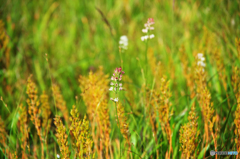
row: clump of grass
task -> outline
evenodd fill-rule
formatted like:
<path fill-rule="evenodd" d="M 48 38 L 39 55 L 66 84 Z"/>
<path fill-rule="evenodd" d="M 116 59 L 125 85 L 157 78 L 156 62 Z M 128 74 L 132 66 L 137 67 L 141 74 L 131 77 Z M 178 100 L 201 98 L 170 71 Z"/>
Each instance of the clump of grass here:
<path fill-rule="evenodd" d="M 235 116 L 234 123 L 236 127 L 235 131 L 234 132 L 236 136 L 235 141 L 237 149 L 236 151 L 240 152 L 240 96 L 238 96 L 237 103 L 237 108 L 235 112 Z"/>
<path fill-rule="evenodd" d="M 16 151 L 14 152 L 13 153 L 8 150 L 6 150 L 7 155 L 8 159 L 18 159 L 17 152 Z"/>
<path fill-rule="evenodd" d="M 170 102 L 171 92 L 169 88 L 169 82 L 164 75 L 161 80 L 161 86 L 159 92 L 160 90 L 159 102 L 157 103 L 159 103 L 156 107 L 158 114 L 159 119 L 161 124 L 161 128 L 164 133 L 166 133 L 169 144 L 170 150 L 169 148 L 169 153 L 168 158 L 170 158 L 170 154 L 172 153 L 172 137 L 171 139 L 172 131 L 170 125 L 170 123 L 171 117 L 173 113 L 171 108 L 172 104 Z"/>
<path fill-rule="evenodd" d="M 28 125 L 28 120 L 27 111 L 25 106 L 22 105 L 24 104 L 20 104 L 19 109 L 19 113 L 20 115 L 19 120 L 20 118 L 19 123 L 20 127 L 19 129 L 20 133 L 20 137 L 22 152 L 22 158 L 25 158 L 26 156 L 26 149 L 27 147 L 29 152 L 29 149 L 28 142 L 30 129 Z"/>
<path fill-rule="evenodd" d="M 232 67 L 232 78 L 231 82 L 233 87 L 233 91 L 236 98 L 237 100 L 238 98 L 240 94 L 239 95 L 240 81 L 240 74 L 239 69 L 236 65 L 235 67 Z"/>
<path fill-rule="evenodd" d="M 103 69 L 101 66 L 98 71 L 94 73 L 92 72 L 91 71 L 87 77 L 83 76 L 79 76 L 80 87 L 82 91 L 81 95 L 87 107 L 87 111 L 92 128 L 92 135 L 94 140 L 95 146 L 95 150 L 96 148 L 98 152 L 98 156 L 102 156 L 103 152 L 104 149 L 105 151 L 105 158 L 109 158 L 108 150 L 111 143 L 110 144 L 110 139 L 109 135 L 111 130 L 110 131 L 109 111 L 107 105 L 107 95 L 106 97 L 108 86 L 109 81 L 108 79 L 108 75 L 103 74 Z M 97 128 L 97 130 L 97 132 L 93 131 Z M 98 123 L 97 127 L 96 126 L 95 123 Z M 103 144 L 104 142 L 104 146 L 103 148 Z"/>
<path fill-rule="evenodd" d="M 110 140 L 110 136 L 111 128 L 109 116 L 109 111 L 107 103 L 107 100 L 103 100 L 99 109 L 99 113 L 100 123 L 101 127 L 100 125 L 102 131 L 101 135 L 101 139 L 104 144 L 104 148 L 106 152 L 105 153 L 105 157 L 108 158 L 109 158 L 109 154 Z"/>
<path fill-rule="evenodd" d="M 108 75 L 104 75 L 102 66 L 100 67 L 98 71 L 95 73 L 94 74 L 91 70 L 88 77 L 80 76 L 79 79 L 80 87 L 82 91 L 81 97 L 82 96 L 84 101 L 87 106 L 87 112 L 89 116 L 90 122 L 93 119 L 97 109 L 100 105 L 99 105 L 106 96 L 105 97 L 107 90 L 109 81 L 108 79 Z"/>
<path fill-rule="evenodd" d="M 212 136 L 214 143 L 215 150 L 217 151 L 217 138 L 216 140 L 217 134 L 217 132 L 216 129 L 214 134 L 213 127 L 213 126 L 216 121 L 216 116 L 214 116 L 214 112 L 213 104 L 211 101 L 211 95 L 207 87 L 206 76 L 207 76 L 204 67 L 205 67 L 205 63 L 203 62 L 205 59 L 202 53 L 199 58 L 199 55 L 199 53 L 196 58 L 198 58 L 198 59 L 195 60 L 198 61 L 196 65 L 196 80 L 197 94 L 199 105 L 201 109 L 204 125 L 204 132 L 205 130 L 204 136 L 205 140 L 204 140 L 206 145 L 208 144 L 210 140 L 210 136 Z M 198 60 L 201 59 L 200 61 Z"/>
<path fill-rule="evenodd" d="M 237 51 L 237 56 L 240 61 L 240 38 L 236 38 L 235 40 Z"/>
<path fill-rule="evenodd" d="M 41 107 L 42 114 L 43 120 L 42 125 L 43 129 L 44 127 L 43 136 L 47 137 L 46 136 L 48 133 L 50 129 L 52 120 L 50 117 L 51 113 L 50 104 L 49 106 L 48 96 L 45 91 L 44 91 L 40 97 Z"/>
<path fill-rule="evenodd" d="M 6 146 L 6 136 L 7 134 L 5 129 L 5 125 L 1 117 L 0 118 L 0 144 L 4 146 Z"/>
<path fill-rule="evenodd" d="M 158 116 L 162 131 L 166 137 L 169 143 L 169 151 L 166 155 L 166 158 L 170 158 L 170 154 L 172 153 L 172 137 L 171 139 L 172 131 L 170 125 L 170 123 L 171 117 L 173 113 L 171 107 L 172 104 L 170 102 L 171 92 L 169 88 L 169 82 L 166 78 L 166 76 L 163 76 L 161 79 L 161 85 L 159 89 L 160 90 L 155 91 L 153 98 L 154 100 L 155 111 L 157 112 L 156 116 Z M 153 117 L 155 116 L 153 113 Z M 158 126 L 155 127 L 158 128 Z M 153 124 L 153 121 L 152 122 Z"/>
<path fill-rule="evenodd" d="M 42 154 L 42 158 L 44 158 L 44 150 L 43 139 L 41 131 L 42 131 L 40 117 L 39 107 L 40 103 L 38 99 L 38 92 L 36 84 L 32 81 L 31 76 L 28 79 L 27 88 L 27 92 L 26 92 L 28 96 L 27 103 L 29 107 L 28 112 L 30 116 L 30 119 L 33 123 L 37 131 L 37 136 L 38 134 L 41 144 Z"/>
<path fill-rule="evenodd" d="M 8 68 L 10 63 L 10 49 L 9 45 L 10 39 L 9 41 L 9 36 L 8 36 L 4 26 L 4 22 L 0 19 L 0 51 L 4 52 L 3 53 L 3 55 L 0 59 L 0 64 L 3 63 L 6 68 Z"/>
<path fill-rule="evenodd" d="M 40 97 L 41 106 L 41 110 L 43 119 L 41 120 L 43 120 L 42 125 L 43 130 L 44 128 L 43 135 L 45 138 L 48 133 L 50 129 L 52 120 L 50 117 L 51 113 L 51 111 L 49 103 L 48 96 L 45 91 L 44 91 Z"/>
<path fill-rule="evenodd" d="M 94 158 L 95 154 L 92 151 L 93 140 L 91 138 L 89 130 L 89 123 L 86 119 L 86 116 L 84 116 L 84 118 L 82 122 L 81 122 L 79 118 L 79 114 L 75 106 L 74 105 L 70 113 L 71 115 L 70 119 L 71 123 L 70 130 L 74 137 L 74 146 L 75 146 L 77 150 L 77 154 L 79 158 Z"/>
<path fill-rule="evenodd" d="M 134 112 L 137 108 L 137 106 L 135 102 L 135 97 L 137 93 L 133 84 L 133 81 L 129 76 L 125 75 L 123 81 L 125 88 L 127 91 L 125 93 L 126 100 L 130 103 L 129 104 L 133 110 Z"/>
<path fill-rule="evenodd" d="M 126 140 L 129 147 L 130 148 L 131 148 L 130 139 L 129 140 L 130 135 L 129 130 L 129 125 L 128 125 L 126 113 L 125 114 L 124 108 L 121 103 L 120 101 L 117 105 L 117 115 L 119 120 L 120 130 L 125 140 Z"/>
<path fill-rule="evenodd" d="M 194 90 L 195 90 L 194 76 L 194 72 L 193 71 L 195 70 L 194 67 L 189 67 L 189 63 L 188 58 L 186 54 L 185 48 L 184 46 L 180 46 L 182 47 L 179 49 L 180 55 L 181 53 L 181 58 L 180 58 L 183 71 L 183 74 L 186 80 L 187 87 L 189 88 L 190 96 L 191 100 L 192 99 L 194 98 L 196 94 Z"/>
<path fill-rule="evenodd" d="M 160 61 L 158 61 L 154 54 L 154 52 L 152 48 L 149 48 L 148 51 L 148 62 L 150 66 L 150 68 L 154 78 L 157 79 L 161 79 L 163 75 L 165 72 L 165 70 L 164 70 L 162 65 Z M 156 84 L 158 84 L 157 82 Z"/>
<path fill-rule="evenodd" d="M 189 113 L 188 119 L 188 123 L 184 124 L 180 129 L 180 136 L 179 140 L 181 145 L 180 150 L 182 153 L 182 158 L 190 158 L 193 154 L 195 158 L 196 157 L 194 153 L 196 150 L 198 144 L 200 131 L 198 129 L 198 124 L 197 120 L 198 118 L 195 111 L 195 103 L 191 108 L 190 112 Z"/>
<path fill-rule="evenodd" d="M 57 132 L 56 134 L 57 140 L 60 150 L 61 154 L 63 158 L 68 159 L 70 158 L 70 153 L 68 143 L 68 135 L 66 133 L 66 128 L 63 124 L 59 116 L 55 118 L 54 119 L 54 123 L 56 127 L 56 132 Z"/>
<path fill-rule="evenodd" d="M 28 79 L 27 90 L 27 92 L 26 92 L 28 96 L 27 103 L 29 107 L 28 111 L 30 116 L 31 121 L 33 122 L 37 131 L 37 133 L 40 137 L 41 135 L 39 114 L 39 110 L 38 108 L 40 103 L 39 103 L 38 99 L 38 95 L 37 95 L 38 93 L 36 84 L 31 80 L 31 75 Z"/>
<path fill-rule="evenodd" d="M 65 100 L 64 99 L 61 93 L 59 86 L 55 84 L 53 84 L 52 89 L 55 102 L 56 108 L 58 108 L 61 112 L 62 113 L 66 123 L 69 123 L 69 115 Z"/>

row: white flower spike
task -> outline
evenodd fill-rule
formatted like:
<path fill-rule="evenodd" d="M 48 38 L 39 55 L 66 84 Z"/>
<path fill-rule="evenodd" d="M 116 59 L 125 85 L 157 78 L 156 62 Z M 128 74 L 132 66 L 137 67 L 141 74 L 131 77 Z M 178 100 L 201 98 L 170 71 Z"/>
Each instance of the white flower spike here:
<path fill-rule="evenodd" d="M 128 39 L 126 35 L 124 35 L 120 37 L 119 46 L 121 48 L 124 50 L 127 50 L 128 43 Z"/>
<path fill-rule="evenodd" d="M 118 102 L 118 98 L 115 98 L 114 101 L 117 102 Z"/>
<path fill-rule="evenodd" d="M 152 18 L 148 18 L 148 19 L 147 23 L 144 24 L 145 28 L 141 30 L 143 31 L 141 32 L 148 34 L 146 35 L 141 37 L 142 42 L 143 41 L 154 38 L 155 37 L 154 34 L 149 35 L 149 31 L 154 30 L 154 27 L 152 26 L 154 23 L 154 19 Z"/>

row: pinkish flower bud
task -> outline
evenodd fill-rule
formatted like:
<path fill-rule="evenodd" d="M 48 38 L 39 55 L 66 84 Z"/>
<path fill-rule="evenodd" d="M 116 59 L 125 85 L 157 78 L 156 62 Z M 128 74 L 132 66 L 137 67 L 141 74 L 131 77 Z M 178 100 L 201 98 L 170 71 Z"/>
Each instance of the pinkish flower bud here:
<path fill-rule="evenodd" d="M 122 71 L 122 75 L 123 74 L 126 72 Z"/>
<path fill-rule="evenodd" d="M 111 77 L 111 80 L 114 80 L 114 77 Z"/>
<path fill-rule="evenodd" d="M 119 81 L 123 80 L 121 79 L 123 78 L 119 78 Z"/>
<path fill-rule="evenodd" d="M 119 74 L 122 70 L 122 68 L 120 66 L 118 69 Z"/>
<path fill-rule="evenodd" d="M 154 19 L 152 18 L 148 18 L 148 23 L 153 24 L 154 24 Z"/>

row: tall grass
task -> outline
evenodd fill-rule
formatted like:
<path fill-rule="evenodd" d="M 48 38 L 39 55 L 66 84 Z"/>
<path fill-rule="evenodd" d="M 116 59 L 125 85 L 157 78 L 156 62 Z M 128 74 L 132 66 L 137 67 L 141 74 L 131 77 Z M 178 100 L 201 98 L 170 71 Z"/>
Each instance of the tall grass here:
<path fill-rule="evenodd" d="M 20 1 L 3 1 L 0 6 L 0 158 L 108 158 L 210 158 L 210 151 L 240 151 L 240 105 L 239 81 L 240 55 L 240 20 L 239 16 L 240 5 L 239 1 L 155 1 L 115 1 L 111 0 L 91 2 L 79 1 L 47 1 L 41 2 L 24 0 Z M 223 156 L 229 158 L 238 158 L 238 156 Z M 215 154 L 214 158 L 221 158 Z"/>

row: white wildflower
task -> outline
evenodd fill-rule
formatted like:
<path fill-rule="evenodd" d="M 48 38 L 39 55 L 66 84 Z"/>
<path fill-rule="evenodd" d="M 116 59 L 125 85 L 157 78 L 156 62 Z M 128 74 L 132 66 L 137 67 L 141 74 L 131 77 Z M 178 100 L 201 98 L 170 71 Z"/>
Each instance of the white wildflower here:
<path fill-rule="evenodd" d="M 118 102 L 118 98 L 115 98 L 114 101 L 117 102 Z"/>
<path fill-rule="evenodd" d="M 60 158 L 60 156 L 61 155 L 57 154 L 57 158 Z"/>
<path fill-rule="evenodd" d="M 204 63 L 205 59 L 206 58 L 204 58 L 202 53 L 198 53 L 197 55 L 199 60 L 197 63 L 197 65 L 199 65 L 203 67 L 205 67 L 207 65 Z"/>
<path fill-rule="evenodd" d="M 155 37 L 154 34 L 152 34 L 148 37 L 151 39 Z"/>
<path fill-rule="evenodd" d="M 148 34 L 148 35 L 142 36 L 141 39 L 142 41 L 146 41 L 145 40 L 154 38 L 154 34 L 152 34 L 149 36 L 149 31 L 154 30 L 154 27 L 152 26 L 154 23 L 154 19 L 152 18 L 148 18 L 148 19 L 147 23 L 144 24 L 145 28 L 141 30 L 143 31 L 141 32 Z"/>
<path fill-rule="evenodd" d="M 119 45 L 120 47 L 121 48 L 125 50 L 127 50 L 128 43 L 128 39 L 127 36 L 124 35 L 120 37 Z"/>
<path fill-rule="evenodd" d="M 147 40 L 149 37 L 147 34 L 146 36 L 142 36 L 141 39 L 143 41 Z"/>
<path fill-rule="evenodd" d="M 112 91 L 113 89 L 113 87 L 110 87 L 109 91 Z"/>
<path fill-rule="evenodd" d="M 198 53 L 197 56 L 198 58 L 197 65 L 202 67 L 206 67 L 206 65 L 204 61 L 205 61 L 205 58 L 202 53 Z M 204 69 L 203 70 L 204 72 Z"/>
<path fill-rule="evenodd" d="M 148 29 L 146 28 L 144 29 L 142 29 L 143 34 L 144 33 L 147 33 L 148 31 Z"/>

